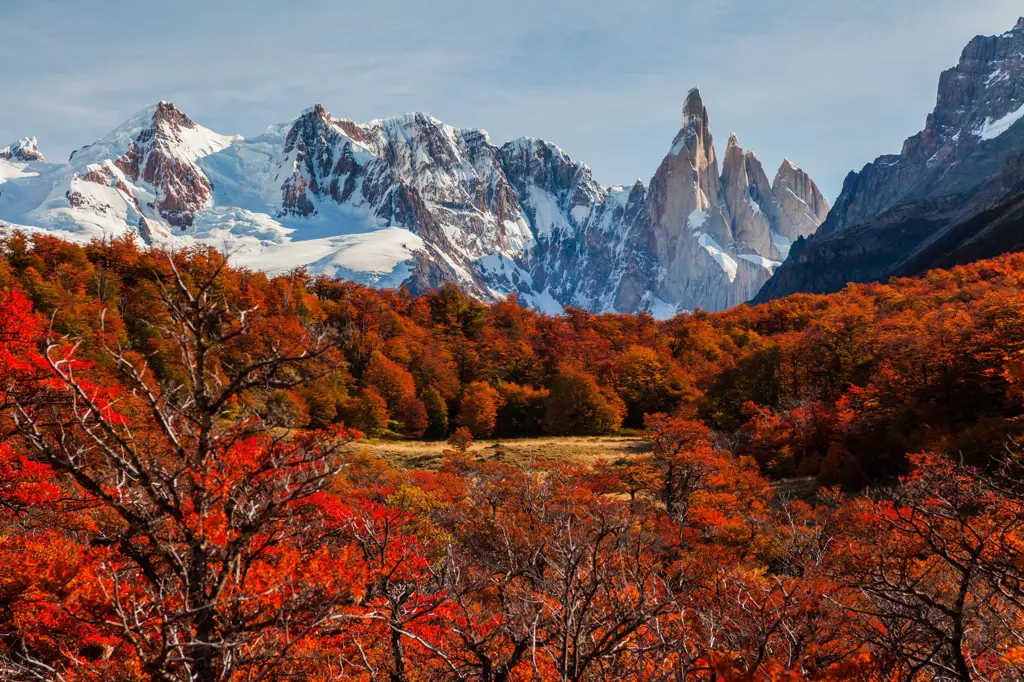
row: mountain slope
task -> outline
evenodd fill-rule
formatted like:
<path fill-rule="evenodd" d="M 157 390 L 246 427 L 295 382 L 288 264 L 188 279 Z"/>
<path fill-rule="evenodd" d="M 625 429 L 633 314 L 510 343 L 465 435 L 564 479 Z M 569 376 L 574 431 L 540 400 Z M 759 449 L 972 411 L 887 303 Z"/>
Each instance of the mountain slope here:
<path fill-rule="evenodd" d="M 842 288 L 847 282 L 881 280 L 891 276 L 917 274 L 929 269 L 991 256 L 1024 246 L 1016 207 L 1024 198 L 1024 124 L 1018 123 L 1024 116 L 1024 18 L 1009 32 L 996 36 L 978 36 L 967 45 L 957 66 L 941 74 L 935 110 L 928 116 L 924 130 L 905 141 L 901 154 L 884 156 L 847 177 L 840 197 L 817 233 L 795 245 L 792 254 L 754 300 L 762 301 L 801 291 L 830 292 Z"/>
<path fill-rule="evenodd" d="M 418 293 L 451 281 L 481 300 L 496 300 L 514 292 L 522 303 L 553 314 L 570 305 L 594 311 L 649 312 L 662 318 L 696 306 L 714 311 L 745 301 L 758 290 L 787 251 L 793 236 L 813 231 L 824 200 L 806 175 L 784 163 L 772 186 L 756 156 L 731 136 L 720 172 L 707 112 L 698 90 L 686 96 L 682 128 L 650 184 L 606 188 L 595 182 L 588 167 L 547 141 L 527 137 L 496 146 L 483 130 L 454 128 L 424 113 L 362 123 L 333 117 L 319 104 L 251 139 L 214 134 L 165 101 L 143 111 L 99 141 L 74 153 L 66 165 L 19 160 L 0 196 L 0 218 L 17 228 L 49 231 L 80 240 L 134 233 L 147 242 L 179 247 L 208 243 L 227 251 L 238 265 L 278 272 L 298 267 L 383 287 L 403 285 Z"/>

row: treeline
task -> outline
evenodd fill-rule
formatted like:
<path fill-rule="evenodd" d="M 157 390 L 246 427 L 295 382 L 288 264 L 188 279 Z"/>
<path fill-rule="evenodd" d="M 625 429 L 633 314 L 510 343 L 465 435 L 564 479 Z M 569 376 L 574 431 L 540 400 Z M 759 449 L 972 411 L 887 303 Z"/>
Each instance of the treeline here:
<path fill-rule="evenodd" d="M 161 255 L 120 241 L 81 249 L 47 239 L 9 241 L 0 275 L 0 679 L 21 682 L 289 682 L 572 682 L 618 680 L 661 682 L 1019 680 L 1024 674 L 1024 457 L 1006 436 L 1021 383 L 1015 257 L 910 282 L 659 324 L 645 317 L 571 315 L 561 319 L 542 318 L 513 305 L 479 306 L 448 290 L 420 299 L 296 276 L 273 279 L 229 269 L 214 251 Z M 805 502 L 779 496 L 761 469 L 804 466 L 810 457 L 871 443 L 943 442 L 988 419 L 995 443 L 981 469 L 944 454 L 911 454 L 906 475 L 848 498 L 834 487 Z M 524 428 L 574 431 L 583 420 L 642 418 L 654 452 L 592 467 L 541 462 L 524 469 L 492 460 L 471 449 L 472 434 L 511 409 Z M 423 402 L 427 430 L 443 407 L 459 421 L 439 471 L 397 470 L 352 446 L 358 434 L 334 422 L 357 415 L 376 393 L 377 409 L 406 428 L 411 397 Z M 915 413 L 948 420 L 924 435 L 900 421 Z M 867 466 L 879 454 L 848 449 Z"/>
<path fill-rule="evenodd" d="M 268 341 L 289 344 L 298 324 L 315 324 L 339 358 L 327 373 L 297 388 L 246 392 L 239 401 L 281 427 L 320 428 L 341 422 L 370 436 L 444 439 L 463 425 L 477 438 L 611 434 L 622 428 L 640 429 L 647 413 L 675 414 L 703 419 L 735 452 L 752 457 L 772 476 L 817 476 L 823 484 L 841 483 L 852 489 L 906 471 L 906 453 L 924 450 L 959 454 L 967 463 L 982 464 L 1020 431 L 1021 400 L 1008 380 L 1011 364 L 1024 350 L 1024 256 L 1014 255 L 883 285 L 854 285 L 833 296 L 798 295 L 757 307 L 741 306 L 726 313 L 685 315 L 661 323 L 646 315 L 594 315 L 574 308 L 555 318 L 521 308 L 513 298 L 487 307 L 449 286 L 420 298 L 299 273 L 277 278 L 226 267 L 215 252 L 192 253 L 188 259 L 221 269 L 213 296 L 227 297 L 238 305 L 277 312 L 279 324 L 262 331 Z M 125 239 L 79 247 L 47 236 L 12 236 L 0 248 L 0 286 L 23 289 L 57 332 L 82 340 L 81 352 L 102 362 L 101 343 L 118 343 L 142 356 L 160 381 L 181 381 L 181 352 L 161 334 L 159 277 L 168 275 L 167 258 Z"/>

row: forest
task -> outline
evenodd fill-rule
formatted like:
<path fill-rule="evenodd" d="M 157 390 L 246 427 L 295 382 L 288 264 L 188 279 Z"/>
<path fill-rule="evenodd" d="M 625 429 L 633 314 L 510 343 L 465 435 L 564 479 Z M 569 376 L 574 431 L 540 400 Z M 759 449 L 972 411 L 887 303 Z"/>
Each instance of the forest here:
<path fill-rule="evenodd" d="M 539 314 L 509 300 L 485 306 L 449 286 L 420 297 L 297 272 L 278 277 L 231 267 L 215 249 L 163 252 L 124 238 L 75 245 L 52 237 L 14 233 L 0 240 L 0 679 L 82 681 L 515 681 L 1021 680 L 1024 672 L 1024 253 L 880 284 L 852 285 L 833 295 L 802 295 L 714 314 L 698 311 L 661 322 L 647 315 Z M 473 439 L 625 434 L 643 435 L 651 452 L 590 465 L 541 459 L 526 466 L 479 456 Z M 432 441 L 444 460 L 436 470 L 394 466 L 359 447 L 366 438 Z M 811 494 L 782 493 L 781 480 L 809 480 Z"/>

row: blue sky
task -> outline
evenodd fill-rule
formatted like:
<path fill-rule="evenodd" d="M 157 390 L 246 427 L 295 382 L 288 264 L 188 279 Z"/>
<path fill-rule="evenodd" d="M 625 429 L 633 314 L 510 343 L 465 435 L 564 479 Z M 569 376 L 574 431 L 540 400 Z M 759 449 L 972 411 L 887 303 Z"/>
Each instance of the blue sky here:
<path fill-rule="evenodd" d="M 603 184 L 627 183 L 653 175 L 679 127 L 681 106 L 689 87 L 701 87 L 721 154 L 729 131 L 737 131 L 743 146 L 757 151 L 770 176 L 786 155 L 811 173 L 831 200 L 839 191 L 844 175 L 882 153 L 897 152 L 904 138 L 920 129 L 934 102 L 939 71 L 953 65 L 971 36 L 1008 31 L 1024 9 L 1019 0 L 619 0 L 335 0 L 174 0 L 0 0 L 3 107 L 0 111 L 0 142 L 34 134 L 51 160 L 62 160 L 75 148 L 91 142 L 140 109 L 161 99 L 172 101 L 199 122 L 219 132 L 251 136 L 319 101 L 336 116 L 365 120 L 421 109 L 459 127 L 485 127 L 497 142 L 528 134 L 551 140 L 588 165 Z"/>

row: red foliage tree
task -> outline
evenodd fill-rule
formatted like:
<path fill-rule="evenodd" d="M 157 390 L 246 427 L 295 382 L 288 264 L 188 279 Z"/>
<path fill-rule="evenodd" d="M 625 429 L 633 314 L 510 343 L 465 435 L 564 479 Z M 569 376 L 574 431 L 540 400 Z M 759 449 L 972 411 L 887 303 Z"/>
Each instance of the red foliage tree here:
<path fill-rule="evenodd" d="M 466 387 L 461 400 L 457 423 L 471 432 L 475 438 L 487 438 L 493 434 L 497 418 L 499 393 L 488 384 L 481 382 L 475 382 Z"/>

